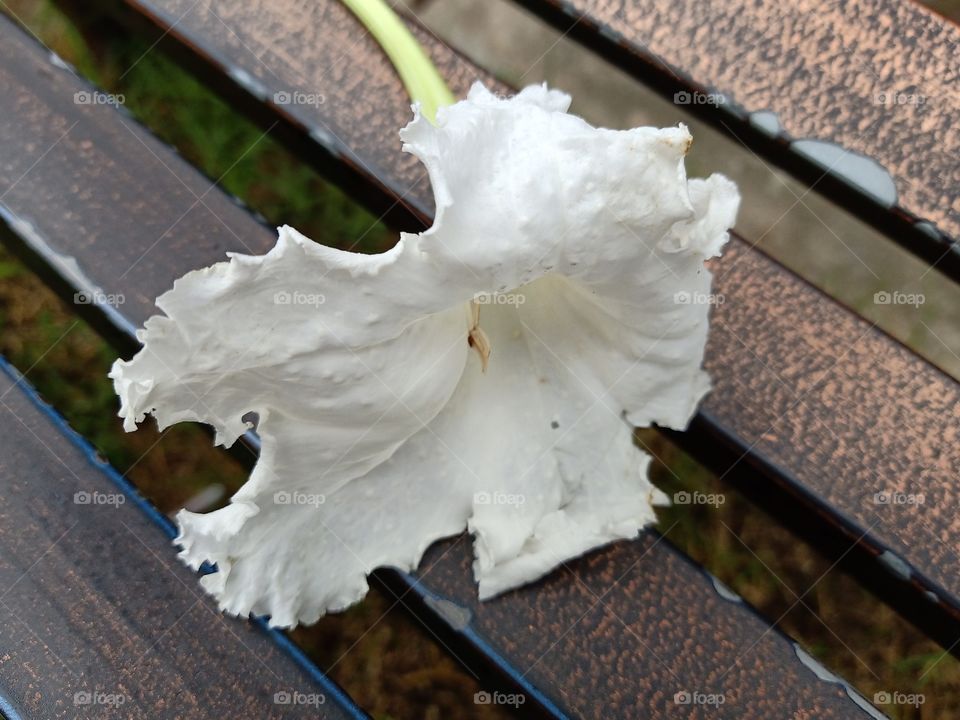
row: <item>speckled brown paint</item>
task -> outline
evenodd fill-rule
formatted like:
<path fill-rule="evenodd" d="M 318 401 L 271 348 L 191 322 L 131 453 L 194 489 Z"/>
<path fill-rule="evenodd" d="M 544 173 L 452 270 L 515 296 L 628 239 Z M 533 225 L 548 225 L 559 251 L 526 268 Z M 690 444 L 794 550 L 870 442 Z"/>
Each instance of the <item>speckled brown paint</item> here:
<path fill-rule="evenodd" d="M 255 624 L 224 617 L 199 587 L 196 575 L 175 559 L 168 537 L 128 498 L 124 504 L 76 503 L 76 492 L 116 496 L 119 488 L 96 466 L 0 370 L 0 626 L 0 691 L 27 718 L 46 720 L 89 718 L 126 720 L 332 718 L 348 718 L 330 695 L 318 711 L 316 706 L 273 703 L 275 692 L 323 693 L 322 689 Z M 75 704 L 75 693 L 87 692 L 124 697 L 123 704 Z"/>
<path fill-rule="evenodd" d="M 725 599 L 718 593 L 710 578 L 663 540 L 646 533 L 637 541 L 619 543 L 571 562 L 534 584 L 480 604 L 471 573 L 472 554 L 470 541 L 440 543 L 429 550 L 420 565 L 419 578 L 428 589 L 470 611 L 472 627 L 528 681 L 551 697 L 572 718 L 734 718 L 743 720 L 804 717 L 827 718 L 866 718 L 840 685 L 821 681 L 798 660 L 793 644 L 741 602 Z M 674 695 L 681 692 L 723 695 L 723 706 L 675 704 Z"/>
<path fill-rule="evenodd" d="M 165 43 L 177 42 L 233 78 L 233 82 L 274 104 L 276 113 L 312 133 L 312 138 L 336 155 L 344 167 L 365 174 L 421 215 L 429 216 L 434 206 L 426 172 L 412 156 L 400 152 L 399 129 L 412 119 L 411 104 L 388 57 L 344 5 L 336 0 L 266 0 L 216 2 L 188 0 L 123 0 L 134 12 L 145 15 L 166 32 Z M 417 24 L 410 24 L 415 36 L 421 40 L 456 94 L 463 95 L 478 78 L 493 86 L 491 78 L 440 42 Z M 297 91 L 322 96 L 322 104 L 275 104 L 276 94 Z"/>
<path fill-rule="evenodd" d="M 881 164 L 894 178 L 901 207 L 918 217 L 935 223 L 954 239 L 960 236 L 960 138 L 955 121 L 960 108 L 958 47 L 960 43 L 960 27 L 913 2 L 897 0 L 840 0 L 835 2 L 758 0 L 519 0 L 522 4 L 547 16 L 566 32 L 577 22 L 576 36 L 593 35 L 595 45 L 619 46 L 637 57 L 637 72 L 658 74 L 721 92 L 748 112 L 769 111 L 776 113 L 781 126 L 791 137 L 823 140 L 866 155 Z M 900 101 L 884 102 L 896 94 Z"/>
<path fill-rule="evenodd" d="M 122 292 L 125 296 L 124 312 L 140 323 L 153 307 L 153 299 L 172 285 L 171 263 L 180 257 L 197 266 L 223 259 L 227 250 L 263 252 L 275 242 L 275 231 L 251 221 L 250 215 L 226 194 L 211 189 L 214 184 L 129 118 L 103 105 L 76 105 L 73 94 L 90 89 L 50 61 L 49 57 L 0 15 L 3 41 L 0 45 L 0 196 L 0 207 L 7 207 L 22 225 L 17 231 L 22 234 L 34 229 L 55 250 L 77 259 L 82 270 L 108 292 Z"/>
<path fill-rule="evenodd" d="M 807 491 L 857 525 L 856 535 L 869 529 L 866 540 L 884 545 L 942 587 L 954 608 L 960 595 L 960 522 L 955 511 L 960 503 L 960 385 L 851 312 L 839 308 L 834 302 L 740 242 L 734 242 L 716 265 L 717 289 L 727 301 L 715 309 L 705 363 L 715 383 L 702 408 L 749 445 L 752 453 L 788 470 Z M 918 504 L 884 504 L 875 502 L 875 494 L 893 491 L 924 496 Z"/>

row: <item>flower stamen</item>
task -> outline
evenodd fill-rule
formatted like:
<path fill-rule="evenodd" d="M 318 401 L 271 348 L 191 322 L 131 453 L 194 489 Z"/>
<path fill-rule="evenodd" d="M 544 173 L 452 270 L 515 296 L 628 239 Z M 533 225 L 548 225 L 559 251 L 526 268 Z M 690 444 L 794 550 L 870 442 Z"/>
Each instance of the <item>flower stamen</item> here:
<path fill-rule="evenodd" d="M 471 326 L 468 333 L 468 345 L 477 351 L 481 359 L 481 369 L 484 374 L 488 367 L 491 348 L 488 337 L 479 325 L 480 315 L 480 306 L 474 301 L 470 301 L 471 317 Z"/>

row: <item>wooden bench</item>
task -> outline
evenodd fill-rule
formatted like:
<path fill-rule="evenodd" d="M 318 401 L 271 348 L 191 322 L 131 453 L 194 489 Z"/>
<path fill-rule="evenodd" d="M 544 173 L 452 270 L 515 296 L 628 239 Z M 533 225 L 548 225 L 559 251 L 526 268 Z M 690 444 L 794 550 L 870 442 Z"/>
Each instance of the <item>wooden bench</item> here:
<path fill-rule="evenodd" d="M 960 448 L 953 438 L 960 409 L 958 385 L 950 378 L 737 238 L 717 266 L 718 290 L 728 298 L 715 315 L 706 363 L 716 384 L 689 432 L 674 438 L 825 547 L 831 547 L 875 589 L 948 648 L 960 634 L 960 571 L 952 559 L 960 529 L 948 509 L 956 501 Z M 867 702 L 652 531 L 634 542 L 617 544 L 570 564 L 534 585 L 479 605 L 471 577 L 469 544 L 461 537 L 432 547 L 415 576 L 385 569 L 378 574 L 388 589 L 492 689 L 525 693 L 525 710 L 549 717 L 679 717 L 674 694 L 701 688 L 724 694 L 732 717 L 869 717 Z M 137 347 L 132 331 L 153 313 L 153 299 L 184 272 L 220 260 L 225 251 L 264 252 L 276 236 L 125 114 L 107 106 L 76 106 L 72 95 L 88 87 L 7 22 L 0 22 L 0 93 L 17 99 L 0 119 L 0 211 L 5 239 L 63 296 L 99 290 L 126 296 L 123 306 L 79 305 L 78 310 L 125 354 Z M 221 2 L 215 16 L 185 0 L 124 1 L 120 18 L 141 27 L 145 19 L 163 32 L 162 46 L 219 89 L 225 97 L 391 222 L 409 229 L 429 222 L 432 210 L 426 176 L 411 158 L 397 153 L 396 131 L 409 117 L 408 100 L 387 60 L 339 2 Z M 171 623 L 149 619 L 158 602 L 168 615 L 191 604 L 196 585 L 173 560 L 162 531 L 134 513 L 133 501 L 119 509 L 156 555 L 185 585 L 155 574 L 141 580 L 132 600 L 110 568 L 110 548 L 98 543 L 96 558 L 81 546 L 60 559 L 63 577 L 94 577 L 84 586 L 110 600 L 114 612 L 133 616 L 130 654 L 158 642 L 153 683 L 130 690 L 143 717 L 177 716 L 176 702 L 185 698 L 212 717 L 222 717 L 202 696 L 249 682 L 247 702 L 259 701 L 259 717 L 278 713 L 267 683 L 240 653 L 223 653 L 223 674 L 192 685 L 180 663 L 194 638 L 214 634 L 211 644 L 241 637 L 283 678 L 283 687 L 324 694 L 323 715 L 358 714 L 357 708 L 278 636 L 239 622 L 208 617 L 208 627 L 192 629 L 188 613 L 165 643 L 153 633 Z M 72 487 L 108 488 L 120 480 L 93 455 L 25 386 L 8 379 L 4 388 L 4 442 L 19 450 L 0 462 L 1 471 L 43 498 L 34 523 L 50 537 L 73 516 L 62 509 Z M 35 654 L 54 631 L 66 655 L 85 656 L 110 642 L 111 612 L 92 613 L 72 622 L 56 609 L 61 599 L 38 583 L 26 586 L 13 609 L 36 634 Z M 0 689 L 24 717 L 46 717 L 72 706 L 71 677 L 54 673 L 28 677 L 16 662 L 0 664 Z M 413 29 L 458 94 L 477 76 L 505 90 L 413 22 Z M 928 493 L 934 509 L 890 508 L 871 503 L 874 493 L 896 489 Z M 273 94 L 301 89 L 327 96 L 320 106 L 276 106 Z M 83 530 L 116 535 L 118 514 L 83 515 Z M 127 659 L 115 655 L 100 668 L 106 687 L 117 687 Z M 62 459 L 59 475 L 36 466 L 44 450 Z M 296 51 L 278 57 L 269 50 L 278 37 L 295 44 Z M 270 57 L 268 73 L 256 57 Z M 6 632 L 27 632 L 8 622 Z"/>

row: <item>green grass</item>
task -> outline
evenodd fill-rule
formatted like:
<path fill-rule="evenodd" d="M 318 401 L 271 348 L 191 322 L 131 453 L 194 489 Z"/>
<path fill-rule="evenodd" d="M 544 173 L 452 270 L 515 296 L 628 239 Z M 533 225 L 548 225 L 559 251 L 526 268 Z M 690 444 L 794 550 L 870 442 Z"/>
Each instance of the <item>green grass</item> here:
<path fill-rule="evenodd" d="M 794 600 L 830 568 L 827 561 L 653 431 L 643 431 L 638 438 L 659 458 L 652 470 L 654 481 L 670 494 L 682 490 L 724 494 L 722 506 L 676 506 L 661 511 L 659 528 L 669 539 L 771 618 L 781 617 L 780 628 L 800 641 L 827 666 L 854 683 L 869 697 L 880 690 L 927 693 L 927 702 L 917 714 L 911 708 L 884 708 L 895 717 L 946 717 L 960 712 L 960 671 L 959 664 L 841 572 L 828 572 L 798 607 Z M 198 167 L 273 223 L 290 223 L 323 244 L 372 252 L 388 248 L 396 238 L 382 224 L 249 122 L 243 120 L 203 86 L 158 53 L 146 53 L 146 40 L 110 32 L 98 16 L 87 16 L 80 31 L 46 0 L 6 0 L 9 8 L 43 38 L 45 42 L 106 91 L 125 94 L 127 108 Z M 0 249 L 0 349 L 48 399 L 164 512 L 174 511 L 201 488 L 215 481 L 235 490 L 245 479 L 245 469 L 211 446 L 210 437 L 196 426 L 180 425 L 161 435 L 149 427 L 126 435 L 115 418 L 116 400 L 105 374 L 116 354 L 15 260 Z M 366 601 L 347 612 L 294 633 L 298 642 L 376 717 L 498 717 L 497 708 L 471 705 L 476 683 L 385 596 L 373 591 Z M 128 74 L 122 73 L 143 55 Z"/>

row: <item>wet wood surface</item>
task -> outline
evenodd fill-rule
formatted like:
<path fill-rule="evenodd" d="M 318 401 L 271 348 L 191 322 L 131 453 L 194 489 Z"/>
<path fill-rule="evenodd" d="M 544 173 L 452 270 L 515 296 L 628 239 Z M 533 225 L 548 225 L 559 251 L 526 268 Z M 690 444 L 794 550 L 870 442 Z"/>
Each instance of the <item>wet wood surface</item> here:
<path fill-rule="evenodd" d="M 138 498 L 115 481 L 116 476 L 79 437 L 71 434 L 0 359 L 0 649 L 0 695 L 21 717 L 39 720 L 105 718 L 156 720 L 180 718 L 336 718 L 367 717 L 348 702 L 336 686 L 319 682 L 257 624 L 223 616 L 199 586 L 196 575 L 175 558 L 169 534 L 138 505 Z"/>

